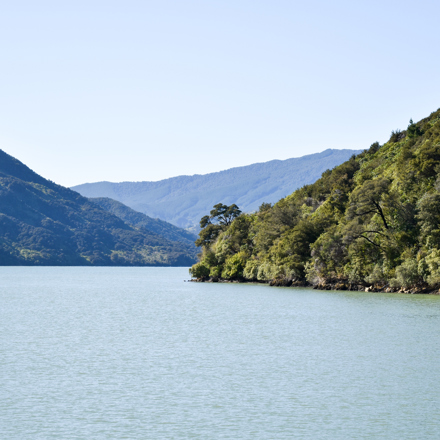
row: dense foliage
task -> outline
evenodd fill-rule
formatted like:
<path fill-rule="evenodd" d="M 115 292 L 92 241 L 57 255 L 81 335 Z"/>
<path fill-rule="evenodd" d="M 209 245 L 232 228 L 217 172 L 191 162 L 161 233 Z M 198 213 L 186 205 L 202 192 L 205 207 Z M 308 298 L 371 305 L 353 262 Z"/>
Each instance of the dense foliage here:
<path fill-rule="evenodd" d="M 318 179 L 324 170 L 342 163 L 354 153 L 361 152 L 356 150 L 328 150 L 323 152 L 286 160 L 275 160 L 203 175 L 180 176 L 156 182 L 125 182 L 119 183 L 101 182 L 79 185 L 71 188 L 87 197 L 109 197 L 151 217 L 161 219 L 183 228 L 196 226 L 200 218 L 220 199 L 226 204 L 238 203 L 245 212 L 255 211 L 262 202 L 275 202 L 303 185 L 312 183 Z"/>
<path fill-rule="evenodd" d="M 43 178 L 17 160 L 0 150 L 0 265 L 177 265 L 184 266 L 195 263 L 196 246 L 180 242 L 174 242 L 144 228 L 135 228 L 72 190 L 65 188 Z"/>
<path fill-rule="evenodd" d="M 192 267 L 191 272 L 194 277 L 219 277 L 231 280 L 247 280 L 291 283 L 308 282 L 314 285 L 338 285 L 345 289 L 351 285 L 375 286 L 379 288 L 432 289 L 440 285 L 440 109 L 416 124 L 411 120 L 406 131 L 393 131 L 390 140 L 382 146 L 376 142 L 367 150 L 336 167 L 323 173 L 321 178 L 313 184 L 305 186 L 273 205 L 263 203 L 257 213 L 242 214 L 220 232 L 214 241 L 204 244 L 200 262 Z"/>

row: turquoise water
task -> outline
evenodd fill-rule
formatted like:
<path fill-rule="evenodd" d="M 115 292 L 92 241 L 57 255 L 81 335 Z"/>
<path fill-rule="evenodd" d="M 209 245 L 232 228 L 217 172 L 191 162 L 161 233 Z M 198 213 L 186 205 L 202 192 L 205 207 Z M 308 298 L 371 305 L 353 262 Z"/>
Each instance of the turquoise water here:
<path fill-rule="evenodd" d="M 187 283 L 188 274 L 185 268 L 10 268 L 0 267 L 0 438 L 5 439 L 262 439 L 440 439 L 440 297 L 348 292 L 317 291 L 299 288 L 273 288 L 261 285 Z"/>

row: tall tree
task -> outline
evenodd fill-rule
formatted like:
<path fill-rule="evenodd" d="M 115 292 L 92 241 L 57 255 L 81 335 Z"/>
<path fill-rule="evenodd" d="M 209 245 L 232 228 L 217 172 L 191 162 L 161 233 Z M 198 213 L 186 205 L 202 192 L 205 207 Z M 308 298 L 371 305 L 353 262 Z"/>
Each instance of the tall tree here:
<path fill-rule="evenodd" d="M 241 213 L 241 211 L 235 203 L 229 206 L 219 203 L 214 205 L 212 210 L 210 211 L 210 215 L 203 216 L 200 222 L 201 230 L 199 234 L 199 238 L 195 241 L 196 246 L 209 247 L 216 239 L 221 231 L 230 225 L 234 219 L 238 217 Z"/>

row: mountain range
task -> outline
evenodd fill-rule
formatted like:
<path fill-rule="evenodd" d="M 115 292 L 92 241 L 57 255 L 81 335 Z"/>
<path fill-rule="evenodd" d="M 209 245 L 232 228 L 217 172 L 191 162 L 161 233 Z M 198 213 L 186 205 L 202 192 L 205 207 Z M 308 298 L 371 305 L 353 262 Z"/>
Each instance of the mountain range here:
<path fill-rule="evenodd" d="M 202 175 L 180 176 L 154 182 L 126 182 L 116 183 L 108 182 L 86 183 L 71 188 L 86 197 L 95 198 L 111 198 L 151 217 L 159 218 L 182 228 L 193 227 L 199 223 L 200 218 L 208 213 L 216 203 L 237 204 L 243 212 L 255 212 L 262 203 L 274 203 L 302 186 L 315 182 L 325 170 L 330 169 L 340 164 L 353 155 L 360 153 L 360 150 L 346 150 L 328 149 L 323 152 L 285 160 L 274 160 L 263 163 L 257 163 L 247 166 L 232 168 L 224 171 Z"/>
<path fill-rule="evenodd" d="M 196 261 L 197 249 L 193 243 L 191 234 L 165 222 L 149 218 L 142 213 L 133 213 L 130 208 L 121 206 L 118 202 L 92 201 L 71 190 L 48 180 L 37 174 L 15 158 L 0 150 L 0 265 L 87 265 L 188 266 Z M 115 215 L 110 211 L 119 211 L 126 221 Z M 106 205 L 105 209 L 99 205 Z"/>

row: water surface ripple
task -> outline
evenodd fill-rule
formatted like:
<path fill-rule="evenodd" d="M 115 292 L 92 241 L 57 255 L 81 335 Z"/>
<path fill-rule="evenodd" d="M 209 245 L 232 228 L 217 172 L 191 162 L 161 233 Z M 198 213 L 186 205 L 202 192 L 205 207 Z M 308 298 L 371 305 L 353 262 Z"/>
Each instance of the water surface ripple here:
<path fill-rule="evenodd" d="M 440 358 L 439 353 L 440 297 L 321 291 L 297 288 L 272 288 L 262 285 L 184 283 L 188 276 L 186 268 L 2 268 L 0 272 L 0 438 L 5 439 L 106 439 L 329 439 L 440 439 Z"/>

